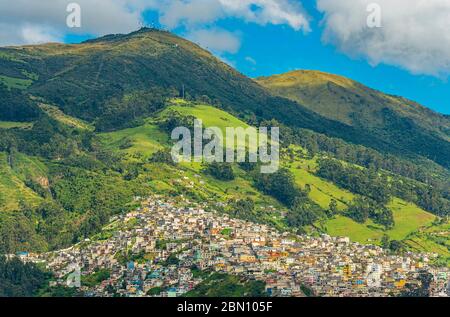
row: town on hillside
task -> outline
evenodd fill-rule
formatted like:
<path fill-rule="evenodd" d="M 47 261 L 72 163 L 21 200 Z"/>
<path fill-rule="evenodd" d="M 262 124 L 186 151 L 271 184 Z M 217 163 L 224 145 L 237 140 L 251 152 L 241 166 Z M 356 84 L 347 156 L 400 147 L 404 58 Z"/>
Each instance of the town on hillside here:
<path fill-rule="evenodd" d="M 41 263 L 54 273 L 55 278 L 50 284 L 79 288 L 85 296 L 125 296 L 134 297 L 149 296 L 176 297 L 188 294 L 204 281 L 207 275 L 201 272 L 222 273 L 240 277 L 248 281 L 263 281 L 267 295 L 292 297 L 311 296 L 399 296 L 410 285 L 420 285 L 420 276 L 424 271 L 432 277 L 429 287 L 430 296 L 450 296 L 450 269 L 433 267 L 433 255 L 412 253 L 394 255 L 378 246 L 355 243 L 344 237 L 296 235 L 290 232 L 280 232 L 268 226 L 231 218 L 216 212 L 206 212 L 206 204 L 183 203 L 155 196 L 142 200 L 141 207 L 132 212 L 113 218 L 100 234 L 68 249 L 40 254 L 23 253 L 18 256 L 25 262 Z M 73 273 L 79 272 L 81 276 L 78 286 Z"/>

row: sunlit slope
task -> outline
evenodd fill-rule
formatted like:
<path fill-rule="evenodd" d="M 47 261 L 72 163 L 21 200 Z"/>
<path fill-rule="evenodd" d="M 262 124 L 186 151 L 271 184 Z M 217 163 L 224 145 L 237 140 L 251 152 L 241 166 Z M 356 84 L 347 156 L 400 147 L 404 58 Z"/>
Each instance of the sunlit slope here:
<path fill-rule="evenodd" d="M 184 116 L 190 116 L 200 119 L 204 128 L 217 128 L 221 131 L 224 143 L 224 147 L 233 144 L 237 147 L 237 141 L 235 137 L 233 140 L 233 134 L 227 132 L 227 127 L 237 132 L 245 132 L 250 126 L 243 121 L 227 112 L 207 104 L 200 104 L 188 102 L 181 99 L 175 99 L 170 102 L 170 104 L 160 115 L 160 119 L 169 116 L 174 111 Z M 247 139 L 245 144 L 251 148 L 256 150 L 255 144 L 250 144 Z M 258 132 L 256 129 L 252 131 Z"/>
<path fill-rule="evenodd" d="M 25 185 L 26 180 L 30 179 L 36 182 L 41 183 L 45 186 L 46 180 L 46 167 L 36 159 L 20 154 L 16 154 L 12 159 L 6 152 L 0 152 L 0 211 L 4 211 L 19 210 L 20 204 L 28 204 L 32 206 L 35 206 L 44 200 L 35 192 L 30 188 Z"/>
<path fill-rule="evenodd" d="M 388 109 L 394 111 L 399 115 L 404 116 L 425 129 L 435 132 L 444 138 L 450 139 L 450 120 L 444 116 L 405 98 L 384 94 L 379 91 L 374 90 L 348 78 L 317 71 L 295 71 L 275 76 L 258 78 L 258 82 L 276 94 L 298 101 L 303 105 L 327 117 L 338 120 L 350 125 L 361 125 L 376 126 L 385 124 L 382 111 Z"/>
<path fill-rule="evenodd" d="M 0 121 L 0 129 L 12 129 L 17 128 L 26 129 L 31 127 L 32 125 L 32 123 L 24 122 L 20 122 L 4 121 Z"/>
<path fill-rule="evenodd" d="M 267 215 L 262 208 L 260 218 L 265 219 L 277 227 L 286 229 L 282 214 L 283 206 L 273 198 L 263 194 L 254 188 L 252 178 L 244 171 L 240 169 L 237 165 L 233 166 L 235 179 L 228 181 L 221 181 L 203 172 L 204 167 L 203 163 L 189 162 L 183 162 L 176 165 L 156 163 L 149 162 L 154 153 L 162 149 L 169 150 L 174 141 L 170 141 L 170 135 L 157 125 L 174 111 L 184 116 L 192 116 L 203 121 L 204 127 L 216 127 L 222 130 L 225 136 L 226 127 L 236 128 L 240 126 L 247 129 L 248 125 L 236 117 L 215 107 L 205 104 L 197 104 L 177 99 L 170 101 L 168 107 L 153 118 L 147 118 L 144 125 L 133 128 L 99 134 L 101 142 L 107 149 L 125 156 L 126 161 L 137 163 L 148 162 L 143 165 L 151 171 L 149 183 L 155 193 L 166 195 L 171 195 L 175 190 L 183 192 L 187 195 L 196 197 L 202 201 L 220 202 L 225 203 L 231 200 L 251 198 L 255 203 L 257 208 L 270 206 L 274 206 L 275 210 Z"/>
<path fill-rule="evenodd" d="M 204 127 L 219 127 L 224 135 L 227 127 L 234 128 L 240 127 L 245 129 L 249 127 L 249 125 L 241 120 L 230 114 L 229 113 L 215 107 L 205 104 L 195 104 L 185 101 L 181 99 L 176 99 L 171 101 L 170 105 L 161 115 L 163 116 L 172 110 L 176 111 L 182 114 L 195 117 L 198 119 L 202 120 Z"/>
<path fill-rule="evenodd" d="M 340 214 L 331 219 L 323 220 L 316 225 L 332 236 L 348 236 L 354 241 L 362 243 L 380 243 L 382 236 L 386 233 L 391 239 L 400 241 L 417 232 L 422 228 L 428 227 L 437 217 L 423 210 L 414 204 L 406 202 L 398 198 L 394 198 L 386 207 L 392 210 L 395 222 L 394 228 L 390 230 L 385 230 L 382 226 L 375 224 L 370 220 L 363 224 L 358 223 L 351 219 Z M 332 200 L 336 200 L 340 212 L 344 211 L 349 203 L 356 198 L 356 195 L 335 185 L 331 182 L 320 178 L 315 175 L 316 165 L 316 159 L 297 159 L 289 164 L 289 168 L 293 174 L 298 185 L 303 188 L 310 187 L 309 197 L 324 209 L 328 209 Z"/>
<path fill-rule="evenodd" d="M 252 186 L 252 182 L 246 173 L 235 167 L 236 179 L 228 182 L 220 181 L 202 173 L 202 163 L 183 163 L 177 167 L 165 167 L 160 169 L 152 182 L 154 189 L 161 192 L 169 193 L 172 188 L 179 186 L 188 188 L 204 199 L 217 199 L 224 200 L 251 197 L 258 203 L 268 202 L 277 205 L 273 199 L 261 194 Z M 357 223 L 349 218 L 339 215 L 334 218 L 323 221 L 317 225 L 330 234 L 337 236 L 348 236 L 354 241 L 365 243 L 379 243 L 384 233 L 394 240 L 404 240 L 410 235 L 431 224 L 435 217 L 416 206 L 395 197 L 387 207 L 393 211 L 396 226 L 391 230 L 386 231 L 380 226 L 370 221 L 364 224 Z M 102 140 L 110 149 L 124 153 L 131 158 L 148 158 L 159 149 L 169 147 L 171 143 L 168 135 L 157 126 L 153 119 L 148 119 L 146 124 L 135 128 L 101 134 Z M 340 188 L 334 184 L 315 175 L 317 165 L 316 158 L 312 159 L 297 158 L 292 162 L 281 162 L 287 165 L 293 174 L 298 185 L 304 189 L 309 185 L 310 189 L 309 197 L 324 209 L 328 208 L 332 200 L 336 200 L 340 211 L 344 211 L 349 203 L 357 196 L 352 193 Z M 216 126 L 225 132 L 226 127 L 249 127 L 244 122 L 229 113 L 206 104 L 195 104 L 181 100 L 171 100 L 169 107 L 158 115 L 158 119 L 164 118 L 173 111 L 202 120 L 205 127 Z"/>
<path fill-rule="evenodd" d="M 31 95 L 43 98 L 48 103 L 56 105 L 66 114 L 96 124 L 97 128 L 108 130 L 121 129 L 136 117 L 129 118 L 130 113 L 135 113 L 123 107 L 122 99 L 131 94 L 152 91 L 167 94 L 174 98 L 183 87 L 186 95 L 199 98 L 205 95 L 222 109 L 229 109 L 241 118 L 258 118 L 266 120 L 275 119 L 288 126 L 296 128 L 305 128 L 360 144 L 366 145 L 393 152 L 400 152 L 404 150 L 402 144 L 395 144 L 381 136 L 368 133 L 365 129 L 360 129 L 341 122 L 324 117 L 294 101 L 273 95 L 258 83 L 235 70 L 195 44 L 170 33 L 157 30 L 145 28 L 131 34 L 107 36 L 79 44 L 49 44 L 18 47 L 0 48 L 0 75 L 17 80 L 26 80 L 31 81 L 30 85 L 20 90 L 20 94 Z M 416 154 L 415 149 L 407 149 Z M 140 110 L 135 115 L 139 117 Z"/>
<path fill-rule="evenodd" d="M 371 135 L 376 136 L 404 150 L 403 155 L 409 152 L 415 152 L 448 167 L 450 166 L 449 156 L 450 150 L 450 120 L 445 116 L 437 113 L 415 102 L 399 97 L 385 94 L 367 87 L 355 81 L 339 76 L 316 71 L 295 71 L 284 74 L 258 78 L 257 82 L 268 89 L 275 95 L 285 97 L 295 101 L 315 112 L 327 118 L 341 122 L 357 129 L 365 130 Z"/>
<path fill-rule="evenodd" d="M 103 145 L 108 149 L 124 154 L 128 159 L 137 160 L 148 159 L 153 154 L 168 144 L 168 136 L 160 130 L 158 126 L 150 122 L 134 128 L 125 129 L 113 132 L 99 134 L 99 137 Z"/>

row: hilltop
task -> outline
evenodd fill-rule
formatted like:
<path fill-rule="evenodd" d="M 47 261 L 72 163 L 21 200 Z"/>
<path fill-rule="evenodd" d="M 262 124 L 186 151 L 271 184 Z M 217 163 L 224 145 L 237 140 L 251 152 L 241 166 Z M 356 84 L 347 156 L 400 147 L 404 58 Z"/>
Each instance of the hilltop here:
<path fill-rule="evenodd" d="M 257 82 L 268 89 L 275 95 L 288 98 L 329 119 L 338 121 L 359 130 L 367 130 L 370 134 L 383 139 L 388 143 L 403 148 L 406 152 L 415 152 L 434 160 L 448 168 L 448 159 L 450 135 L 450 121 L 447 116 L 435 112 L 417 103 L 402 97 L 388 95 L 365 86 L 348 78 L 317 71 L 294 71 L 288 73 L 266 77 L 256 78 Z"/>

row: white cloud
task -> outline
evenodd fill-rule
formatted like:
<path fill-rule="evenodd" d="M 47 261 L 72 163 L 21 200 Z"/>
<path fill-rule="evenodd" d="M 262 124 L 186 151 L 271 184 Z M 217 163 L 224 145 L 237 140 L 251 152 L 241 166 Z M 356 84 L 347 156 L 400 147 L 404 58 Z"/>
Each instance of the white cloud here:
<path fill-rule="evenodd" d="M 138 28 L 140 23 L 142 7 L 138 7 L 139 1 L 115 0 L 18 0 L 11 1 L 0 0 L 0 45 L 5 45 L 39 43 L 49 41 L 62 41 L 64 35 L 69 33 L 103 35 L 111 33 L 116 33 L 129 32 Z M 67 5 L 72 2 L 80 4 L 82 11 L 82 28 L 68 28 L 66 24 L 66 20 L 68 13 L 66 11 Z"/>
<path fill-rule="evenodd" d="M 160 23 L 169 28 L 174 28 L 182 24 L 189 25 L 201 24 L 213 22 L 224 14 L 223 9 L 218 0 L 192 0 L 188 1 L 172 0 L 161 0 L 159 1 L 155 1 L 151 7 L 158 10 L 160 13 Z"/>
<path fill-rule="evenodd" d="M 233 33 L 214 28 L 214 22 L 224 18 L 233 17 L 249 22 L 264 25 L 270 24 L 281 25 L 287 25 L 296 30 L 302 30 L 306 32 L 310 30 L 308 19 L 298 0 L 38 0 L 16 0 L 12 1 L 0 0 L 0 45 L 16 45 L 58 41 L 62 41 L 67 34 L 90 34 L 98 36 L 113 33 L 125 33 L 138 29 L 141 23 L 143 12 L 148 9 L 158 11 L 160 15 L 160 23 L 171 29 L 181 26 L 185 26 L 189 37 L 219 52 L 237 52 L 240 46 L 240 38 Z M 82 28 L 69 28 L 66 24 L 67 14 L 66 9 L 68 4 L 74 2 L 81 6 Z"/>
<path fill-rule="evenodd" d="M 224 10 L 230 14 L 242 18 L 247 21 L 257 23 L 263 25 L 271 24 L 278 25 L 286 24 L 296 30 L 304 30 L 306 33 L 310 31 L 309 19 L 302 7 L 300 1 L 284 0 L 218 0 L 224 6 Z"/>
<path fill-rule="evenodd" d="M 154 0 L 151 6 L 153 9 L 157 9 L 160 13 L 160 22 L 170 28 L 174 28 L 178 26 L 183 25 L 190 27 L 200 24 L 211 23 L 226 17 L 233 17 L 241 19 L 245 21 L 265 25 L 269 24 L 280 25 L 285 24 L 296 30 L 310 31 L 310 26 L 307 16 L 298 0 L 160 0 L 158 1 Z"/>
<path fill-rule="evenodd" d="M 310 31 L 310 25 L 307 16 L 298 0 L 155 0 L 148 4 L 150 8 L 159 12 L 160 16 L 160 23 L 168 28 L 173 29 L 180 26 L 184 26 L 187 30 L 187 37 L 203 46 L 208 48 L 218 53 L 236 53 L 240 47 L 240 38 L 234 33 L 211 27 L 216 22 L 222 19 L 231 17 L 240 19 L 249 23 L 255 23 L 261 25 L 287 25 L 298 31 L 302 29 L 305 33 Z"/>
<path fill-rule="evenodd" d="M 238 52 L 240 48 L 241 44 L 240 38 L 237 34 L 221 29 L 215 28 L 210 29 L 202 29 L 193 31 L 189 33 L 188 38 L 192 41 L 209 50 L 221 53 L 231 53 L 233 54 Z"/>
<path fill-rule="evenodd" d="M 318 9 L 325 14 L 323 23 L 325 28 L 323 36 L 324 42 L 335 45 L 343 52 L 350 56 L 366 58 L 373 65 L 384 63 L 401 67 L 415 74 L 425 74 L 443 77 L 447 77 L 450 73 L 450 1 L 446 0 L 355 0 L 351 1 L 317 0 Z M 367 18 L 369 14 L 366 10 L 368 4 L 375 2 L 381 6 L 382 28 L 367 28 Z"/>
<path fill-rule="evenodd" d="M 35 44 L 54 42 L 58 41 L 61 35 L 55 32 L 51 29 L 46 28 L 38 25 L 24 25 L 20 30 L 21 34 L 20 34 L 23 39 L 26 43 Z"/>
<path fill-rule="evenodd" d="M 138 29 L 141 23 L 143 12 L 148 9 L 158 11 L 161 24 L 171 29 L 181 26 L 185 26 L 187 37 L 218 53 L 235 53 L 239 50 L 241 43 L 240 37 L 235 33 L 216 28 L 214 23 L 222 19 L 231 17 L 240 19 L 246 22 L 262 25 L 272 24 L 277 25 L 287 25 L 296 30 L 310 31 L 310 27 L 307 16 L 304 12 L 299 0 L 38 0 L 16 0 L 12 1 L 0 0 L 0 45 L 15 45 L 62 41 L 67 34 L 91 34 L 97 36 L 114 33 L 125 33 Z M 66 23 L 68 13 L 66 9 L 68 4 L 73 2 L 80 4 L 82 28 L 69 28 Z"/>

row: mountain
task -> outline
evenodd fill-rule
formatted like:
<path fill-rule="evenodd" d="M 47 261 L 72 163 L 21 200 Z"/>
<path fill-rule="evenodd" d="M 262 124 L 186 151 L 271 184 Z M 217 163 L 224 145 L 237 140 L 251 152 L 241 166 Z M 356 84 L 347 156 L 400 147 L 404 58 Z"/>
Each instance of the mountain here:
<path fill-rule="evenodd" d="M 361 144 L 381 151 L 414 158 L 422 156 L 435 161 L 446 167 L 450 166 L 449 141 L 442 138 L 449 133 L 443 124 L 443 131 L 425 130 L 415 123 L 421 118 L 431 116 L 432 112 L 421 110 L 415 114 L 416 120 L 401 116 L 385 106 L 374 122 L 374 129 L 369 129 L 362 123 L 373 114 L 364 110 L 352 114 L 354 120 L 338 118 L 316 111 L 303 99 L 285 98 L 272 94 L 261 85 L 238 72 L 195 44 L 167 32 L 145 28 L 127 35 L 111 35 L 79 44 L 50 44 L 18 47 L 0 48 L 0 90 L 15 90 L 15 103 L 22 107 L 17 120 L 11 117 L 17 112 L 9 111 L 8 121 L 23 121 L 25 116 L 32 119 L 37 107 L 16 101 L 26 95 L 43 98 L 44 102 L 54 104 L 67 114 L 94 124 L 97 130 L 107 131 L 134 124 L 135 120 L 160 110 L 163 106 L 163 98 L 179 96 L 182 89 L 186 95 L 198 98 L 206 95 L 210 102 L 247 120 L 276 120 L 289 127 L 308 129 L 357 144 Z M 339 97 L 349 104 L 355 103 L 356 94 L 336 84 L 330 84 L 331 89 L 339 92 Z M 387 130 L 376 122 L 386 121 Z M 1 107 L 14 103 L 5 100 Z M 360 120 L 360 125 L 351 123 Z M 372 102 L 376 96 L 367 102 Z"/>
<path fill-rule="evenodd" d="M 355 82 L 330 75 L 318 75 L 316 82 L 329 81 L 332 93 L 307 87 L 299 89 L 299 99 L 294 95 L 279 96 L 260 79 L 256 81 L 244 76 L 195 44 L 167 32 L 151 29 L 143 29 L 127 35 L 111 35 L 79 44 L 53 44 L 0 48 L 0 237 L 0 254 L 25 250 L 45 251 L 68 246 L 95 235 L 105 239 L 111 232 L 101 230 L 111 217 L 136 208 L 136 198 L 156 194 L 173 197 L 183 196 L 209 205 L 233 216 L 270 225 L 285 230 L 349 235 L 355 241 L 380 243 L 385 234 L 405 244 L 405 248 L 437 252 L 444 257 L 448 257 L 447 240 L 427 233 L 447 231 L 445 220 L 436 228 L 433 222 L 444 220 L 450 209 L 449 171 L 442 166 L 448 166 L 450 153 L 446 118 L 411 102 L 373 91 Z M 237 164 L 204 166 L 200 164 L 174 164 L 170 155 L 172 126 L 191 125 L 194 117 L 202 119 L 206 126 L 217 126 L 224 130 L 228 126 L 256 126 L 273 119 L 282 124 L 282 171 L 274 176 L 262 176 L 253 165 Z M 333 116 L 334 110 L 313 108 L 315 97 L 331 107 L 337 103 L 347 111 L 347 115 Z"/>
<path fill-rule="evenodd" d="M 8 56 L 8 60 L 0 71 L 8 76 L 9 83 L 28 80 L 25 91 L 33 95 L 39 96 L 61 108 L 67 114 L 89 121 L 96 121 L 97 130 L 109 130 L 123 126 L 123 122 L 117 122 L 117 118 L 132 121 L 140 114 L 146 115 L 160 109 L 161 103 L 157 103 L 154 98 L 147 96 L 154 107 L 129 103 L 124 108 L 125 100 L 148 89 L 156 90 L 153 95 L 178 96 L 183 88 L 187 95 L 195 97 L 207 96 L 212 102 L 243 117 L 256 117 L 269 120 L 274 119 L 293 127 L 305 128 L 354 141 L 358 143 L 364 142 L 364 135 L 338 122 L 324 118 L 290 100 L 273 96 L 262 87 L 193 43 L 167 32 L 145 28 L 127 35 L 111 35 L 74 45 L 50 44 L 0 50 L 0 56 Z M 381 146 L 388 146 L 381 140 L 376 140 Z"/>
<path fill-rule="evenodd" d="M 388 142 L 399 146 L 409 151 L 418 153 L 436 161 L 447 167 L 449 163 L 448 159 L 450 136 L 450 121 L 448 117 L 433 111 L 417 103 L 402 97 L 388 95 L 365 86 L 348 78 L 317 71 L 307 71 L 303 70 L 267 77 L 256 78 L 257 82 L 268 89 L 275 95 L 288 98 L 331 120 L 335 120 L 359 130 L 366 130 L 373 136 L 384 139 Z"/>

